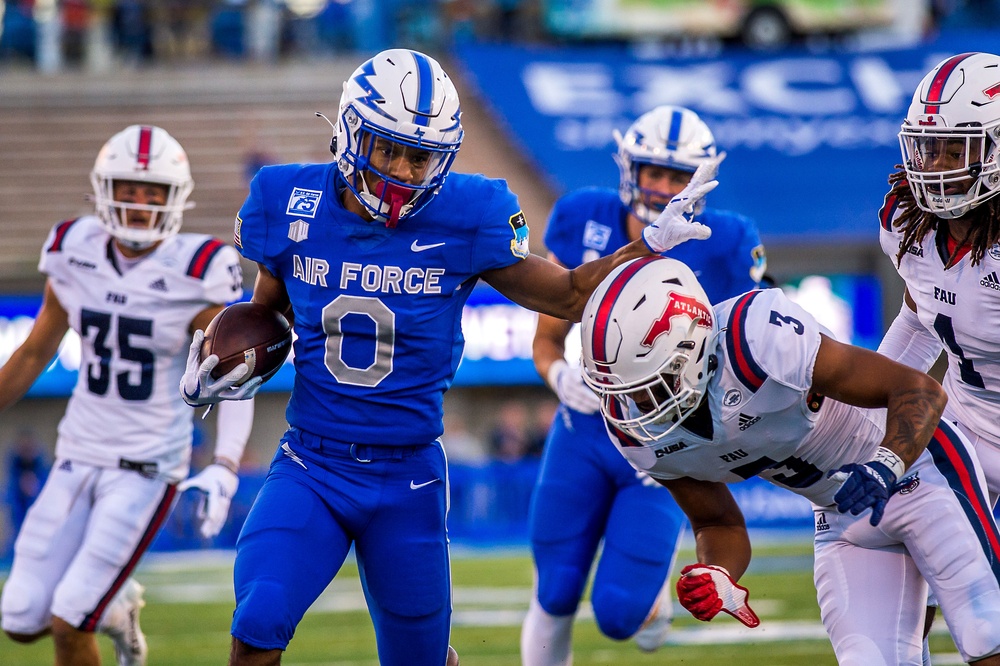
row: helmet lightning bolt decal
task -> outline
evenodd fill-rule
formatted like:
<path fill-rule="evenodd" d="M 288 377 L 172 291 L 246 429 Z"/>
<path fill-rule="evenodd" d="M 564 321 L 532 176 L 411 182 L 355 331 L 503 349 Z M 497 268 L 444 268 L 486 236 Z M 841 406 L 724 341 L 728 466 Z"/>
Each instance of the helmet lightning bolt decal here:
<path fill-rule="evenodd" d="M 375 70 L 374 59 L 372 59 L 363 64 L 361 68 L 361 74 L 355 77 L 354 81 L 367 93 L 366 96 L 357 98 L 357 101 L 386 118 L 393 121 L 398 120 L 388 114 L 381 108 L 380 103 L 384 103 L 385 99 L 383 95 L 375 89 L 374 84 L 368 79 L 376 74 Z"/>

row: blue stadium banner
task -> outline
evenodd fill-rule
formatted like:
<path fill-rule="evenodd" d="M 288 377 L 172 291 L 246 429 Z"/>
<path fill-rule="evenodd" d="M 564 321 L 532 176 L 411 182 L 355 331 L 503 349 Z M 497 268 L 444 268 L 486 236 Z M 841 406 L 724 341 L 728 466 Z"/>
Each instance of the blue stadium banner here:
<path fill-rule="evenodd" d="M 456 376 L 455 385 L 541 384 L 534 368 L 531 357 L 531 346 L 537 315 L 513 303 L 485 284 L 480 282 L 474 289 L 463 313 L 463 328 L 466 339 L 465 352 Z M 28 397 L 69 397 L 76 382 L 80 361 L 80 339 L 74 331 L 70 331 L 63 341 L 55 358 L 27 393 Z M 0 365 L 4 364 L 16 348 L 28 336 L 41 303 L 41 295 L 21 295 L 17 296 L 0 296 Z M 279 372 L 261 388 L 265 392 L 290 391 L 294 380 L 293 353 Z"/>
<path fill-rule="evenodd" d="M 949 33 L 932 42 L 913 47 L 812 53 L 803 48 L 764 54 L 743 50 L 728 50 L 706 57 L 674 57 L 662 49 L 619 46 L 543 47 L 508 45 L 466 45 L 456 53 L 467 75 L 519 145 L 560 193 L 583 186 L 616 186 L 619 175 L 610 155 L 615 149 L 611 131 L 624 129 L 640 114 L 660 104 L 684 105 L 698 112 L 714 132 L 719 146 L 729 154 L 720 171 L 720 186 L 709 195 L 709 206 L 734 209 L 757 220 L 765 243 L 840 242 L 877 242 L 876 214 L 887 188 L 887 177 L 900 161 L 897 133 L 915 87 L 924 73 L 950 54 L 972 51 L 1000 52 L 1000 31 Z"/>

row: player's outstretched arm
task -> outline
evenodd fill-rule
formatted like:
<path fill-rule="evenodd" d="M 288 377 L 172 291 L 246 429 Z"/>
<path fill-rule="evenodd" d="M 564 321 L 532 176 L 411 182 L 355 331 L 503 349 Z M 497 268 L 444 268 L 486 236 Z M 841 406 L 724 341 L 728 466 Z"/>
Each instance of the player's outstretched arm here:
<path fill-rule="evenodd" d="M 698 562 L 684 567 L 677 585 L 678 600 L 697 619 L 709 621 L 720 612 L 725 612 L 735 617 L 748 627 L 757 627 L 761 622 L 748 603 L 749 591 L 736 582 L 748 566 L 750 558 L 750 543 L 742 513 L 725 484 L 682 478 L 661 482 L 670 490 L 677 502 L 689 517 L 695 537 Z"/>
<path fill-rule="evenodd" d="M 481 277 L 488 283 L 507 297 L 526 308 L 561 319 L 575 322 L 580 320 L 588 298 L 603 279 L 616 267 L 630 260 L 663 252 L 687 240 L 707 238 L 711 233 L 707 227 L 689 220 L 689 213 L 705 194 L 719 184 L 714 179 L 719 163 L 724 157 L 723 153 L 717 159 L 699 167 L 688 186 L 668 205 L 655 223 L 644 230 L 643 237 L 624 246 L 612 254 L 597 260 L 584 263 L 571 271 L 533 254 L 510 266 L 483 273 Z"/>
<path fill-rule="evenodd" d="M 751 545 L 742 512 L 725 483 L 696 480 L 685 478 L 660 481 L 671 493 L 690 521 L 695 541 L 696 556 L 700 562 L 725 567 L 737 581 L 744 574 L 751 558 Z"/>
<path fill-rule="evenodd" d="M 0 411 L 4 410 L 19 400 L 26 393 L 33 383 L 53 358 L 69 327 L 68 316 L 48 282 L 44 288 L 43 301 L 32 328 L 27 337 L 0 368 Z"/>
<path fill-rule="evenodd" d="M 925 449 L 937 426 L 948 397 L 939 383 L 927 374 L 891 360 L 872 351 L 838 342 L 823 335 L 814 368 L 812 390 L 842 402 L 862 407 L 887 409 L 886 433 L 882 445 L 900 457 L 905 466 L 909 467 Z"/>
<path fill-rule="evenodd" d="M 891 360 L 875 352 L 843 344 L 823 335 L 814 368 L 812 390 L 842 402 L 863 407 L 886 407 L 886 433 L 873 459 L 845 465 L 829 474 L 843 483 L 834 497 L 838 511 L 855 515 L 872 508 L 869 521 L 872 526 L 878 525 L 896 483 L 925 449 L 938 425 L 947 397 L 942 387 L 927 374 Z"/>

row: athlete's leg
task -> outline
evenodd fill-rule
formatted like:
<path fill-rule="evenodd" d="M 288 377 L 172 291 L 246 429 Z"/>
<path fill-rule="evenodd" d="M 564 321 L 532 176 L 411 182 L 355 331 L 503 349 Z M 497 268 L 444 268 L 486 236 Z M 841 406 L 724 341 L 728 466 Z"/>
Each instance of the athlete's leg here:
<path fill-rule="evenodd" d="M 76 663 L 80 642 L 94 641 L 93 633 L 100 630 L 113 638 L 119 664 L 145 663 L 146 645 L 137 623 L 122 615 L 119 607 L 131 599 L 134 611 L 141 600 L 141 587 L 132 581 L 129 600 L 122 599 L 121 593 L 129 584 L 129 578 L 168 515 L 176 493 L 176 487 L 160 479 L 145 477 L 134 471 L 101 468 L 93 489 L 93 504 L 83 541 L 55 591 L 52 605 L 53 615 L 65 622 L 65 626 L 56 624 L 53 631 L 58 657 L 67 663 Z"/>
<path fill-rule="evenodd" d="M 384 666 L 440 666 L 447 661 L 451 613 L 450 557 L 446 524 L 448 497 L 446 458 L 439 442 L 419 447 L 367 447 L 357 452 L 359 458 L 370 462 L 359 463 L 354 475 L 358 483 L 377 488 L 380 495 L 379 505 L 366 524 L 357 526 L 356 550 L 362 583 L 375 628 L 380 663 Z"/>
<path fill-rule="evenodd" d="M 350 538 L 333 513 L 327 500 L 331 481 L 330 460 L 321 459 L 325 454 L 315 437 L 291 430 L 283 440 L 295 454 L 294 459 L 279 448 L 268 475 L 251 509 L 238 539 L 234 576 L 236 603 L 231 632 L 234 639 L 230 657 L 230 664 L 269 664 L 278 662 L 296 627 L 307 609 L 324 590 L 340 568 L 350 549 Z"/>
<path fill-rule="evenodd" d="M 39 496 L 29 510 L 15 543 L 15 553 L 10 574 L 4 586 L 0 603 L 0 613 L 4 632 L 17 642 L 28 643 L 50 634 L 52 600 L 55 589 L 78 550 L 89 518 L 90 505 L 88 488 L 95 482 L 98 469 L 81 465 L 64 465 L 57 461 Z"/>
<path fill-rule="evenodd" d="M 826 513 L 826 523 L 830 528 L 824 539 L 816 541 L 814 577 L 823 623 L 831 640 L 839 666 L 920 666 L 922 662 L 921 630 L 926 586 L 915 564 L 901 545 L 865 548 L 834 537 L 833 532 L 848 530 L 855 526 L 869 527 L 867 516 L 861 515 L 864 525 L 858 520 L 829 509 Z"/>
<path fill-rule="evenodd" d="M 603 548 L 595 574 L 592 595 L 592 603 L 597 623 L 604 634 L 619 640 L 633 636 L 652 614 L 666 613 L 661 627 L 664 640 L 671 609 L 670 593 L 660 596 L 664 587 L 669 588 L 668 579 L 676 554 L 678 540 L 686 519 L 667 489 L 658 484 L 647 485 L 636 479 L 634 470 L 615 450 L 610 451 L 618 458 L 610 460 L 609 464 L 621 463 L 624 467 L 623 473 L 632 478 L 617 494 L 608 520 Z M 644 649 L 655 647 L 647 644 Z M 663 608 L 658 605 L 662 600 Z"/>
<path fill-rule="evenodd" d="M 533 493 L 529 517 L 529 533 L 536 571 L 534 597 L 522 626 L 521 653 L 523 666 L 557 666 L 570 662 L 573 620 L 606 525 L 610 508 L 617 488 L 615 478 L 604 469 L 602 449 L 607 448 L 627 469 L 631 466 L 610 446 L 600 415 L 583 415 L 560 407 L 545 444 L 539 480 Z"/>

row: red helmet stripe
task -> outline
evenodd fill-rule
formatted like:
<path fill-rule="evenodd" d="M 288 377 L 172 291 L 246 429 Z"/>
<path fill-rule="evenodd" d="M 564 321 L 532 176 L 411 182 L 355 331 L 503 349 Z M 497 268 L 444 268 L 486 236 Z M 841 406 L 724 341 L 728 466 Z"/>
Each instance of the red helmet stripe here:
<path fill-rule="evenodd" d="M 152 126 L 141 126 L 137 154 L 137 167 L 141 170 L 148 171 L 151 158 Z"/>
<path fill-rule="evenodd" d="M 628 282 L 639 270 L 652 261 L 662 259 L 657 255 L 636 260 L 617 276 L 607 290 L 600 302 L 593 327 L 591 345 L 593 352 L 594 363 L 607 364 L 608 360 L 608 355 L 605 343 L 613 309 L 624 288 Z"/>
<path fill-rule="evenodd" d="M 926 97 L 926 101 L 930 103 L 925 105 L 925 114 L 936 114 L 940 112 L 941 97 L 946 83 L 948 79 L 960 63 L 966 59 L 977 54 L 970 52 L 951 57 L 941 66 L 931 82 Z"/>

